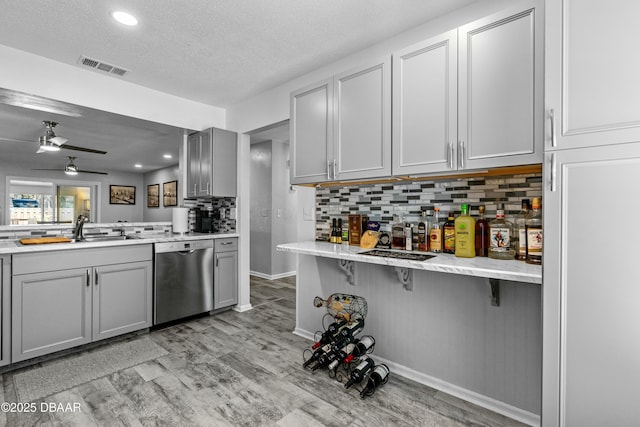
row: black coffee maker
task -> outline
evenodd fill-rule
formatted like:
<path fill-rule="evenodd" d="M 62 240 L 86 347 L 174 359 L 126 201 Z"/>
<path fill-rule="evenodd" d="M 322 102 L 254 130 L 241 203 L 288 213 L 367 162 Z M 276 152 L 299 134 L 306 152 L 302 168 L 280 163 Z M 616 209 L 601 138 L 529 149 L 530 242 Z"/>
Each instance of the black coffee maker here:
<path fill-rule="evenodd" d="M 217 210 L 209 209 L 205 209 L 195 208 L 196 218 L 194 231 L 200 233 L 214 233 L 217 231 L 214 226 L 215 220 L 219 219 L 219 214 Z"/>

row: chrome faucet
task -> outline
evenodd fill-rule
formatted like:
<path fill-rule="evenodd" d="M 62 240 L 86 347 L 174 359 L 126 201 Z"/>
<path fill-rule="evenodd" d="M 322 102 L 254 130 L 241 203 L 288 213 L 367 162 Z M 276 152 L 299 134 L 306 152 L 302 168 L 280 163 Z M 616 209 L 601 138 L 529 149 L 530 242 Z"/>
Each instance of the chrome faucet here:
<path fill-rule="evenodd" d="M 88 217 L 83 215 L 79 215 L 76 220 L 75 227 L 73 235 L 73 237 L 76 241 L 80 241 L 84 240 L 83 231 L 83 227 L 84 223 L 88 221 L 90 219 Z"/>

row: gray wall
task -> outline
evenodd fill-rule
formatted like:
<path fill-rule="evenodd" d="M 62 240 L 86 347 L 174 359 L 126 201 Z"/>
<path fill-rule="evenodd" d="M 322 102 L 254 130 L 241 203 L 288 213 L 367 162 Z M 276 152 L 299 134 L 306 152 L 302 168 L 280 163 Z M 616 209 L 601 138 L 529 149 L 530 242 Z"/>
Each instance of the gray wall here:
<path fill-rule="evenodd" d="M 163 183 L 178 180 L 177 188 L 178 192 L 178 207 L 183 204 L 183 193 L 180 180 L 181 181 L 179 165 L 169 167 L 146 173 L 143 178 L 144 182 L 142 191 L 143 221 L 148 222 L 172 221 L 172 212 L 171 207 L 165 207 L 163 203 L 162 193 L 163 189 Z M 159 207 L 155 208 L 151 208 L 147 207 L 147 185 L 159 184 L 159 192 L 160 196 Z"/>
<path fill-rule="evenodd" d="M 250 257 L 250 269 L 252 273 L 269 278 L 274 278 L 292 274 L 295 270 L 295 255 L 287 252 L 276 252 L 276 246 L 281 243 L 288 243 L 297 241 L 296 220 L 296 192 L 291 190 L 289 184 L 289 142 L 265 141 L 251 145 L 251 157 L 250 180 L 251 187 L 250 224 L 250 236 L 251 242 Z"/>

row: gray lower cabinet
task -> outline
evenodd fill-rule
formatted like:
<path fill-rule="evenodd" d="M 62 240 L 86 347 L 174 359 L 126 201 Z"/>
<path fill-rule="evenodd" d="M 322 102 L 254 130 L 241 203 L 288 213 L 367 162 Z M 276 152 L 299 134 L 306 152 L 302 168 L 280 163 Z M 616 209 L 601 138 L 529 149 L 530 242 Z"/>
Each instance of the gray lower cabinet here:
<path fill-rule="evenodd" d="M 10 352 L 11 320 L 10 316 L 11 310 L 11 258 L 8 254 L 7 256 L 0 256 L 0 342 L 0 367 L 10 363 Z"/>
<path fill-rule="evenodd" d="M 40 356 L 91 342 L 150 327 L 152 323 L 152 286 L 153 274 L 151 245 L 112 248 L 79 250 L 13 255 L 12 294 L 11 363 Z"/>
<path fill-rule="evenodd" d="M 237 238 L 230 238 L 228 239 L 215 239 L 215 246 L 214 273 L 214 310 L 236 305 L 238 301 L 238 255 Z"/>

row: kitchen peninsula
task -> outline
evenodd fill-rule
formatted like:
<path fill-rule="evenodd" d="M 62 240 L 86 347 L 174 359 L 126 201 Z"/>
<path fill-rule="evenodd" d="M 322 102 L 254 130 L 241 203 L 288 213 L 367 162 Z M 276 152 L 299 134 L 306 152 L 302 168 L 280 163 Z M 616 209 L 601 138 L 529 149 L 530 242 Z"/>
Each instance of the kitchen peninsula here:
<path fill-rule="evenodd" d="M 278 250 L 297 253 L 296 334 L 312 339 L 316 331 L 322 330 L 324 310 L 313 307 L 313 297 L 318 296 L 325 298 L 336 291 L 365 297 L 369 304 L 364 332 L 376 337 L 376 359 L 388 364 L 393 374 L 407 377 L 530 424 L 539 424 L 541 378 L 541 294 L 542 268 L 517 261 L 505 261 L 482 258 L 461 259 L 449 254 L 431 254 L 436 256 L 424 261 L 368 256 L 361 247 L 310 241 L 279 245 Z"/>

